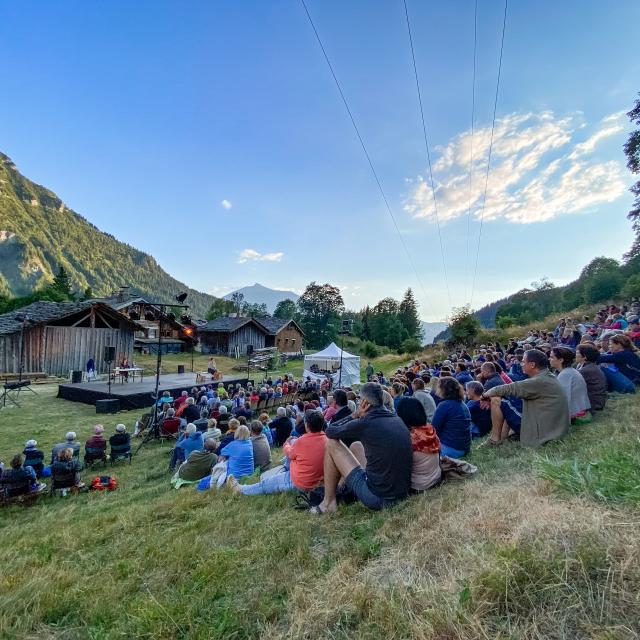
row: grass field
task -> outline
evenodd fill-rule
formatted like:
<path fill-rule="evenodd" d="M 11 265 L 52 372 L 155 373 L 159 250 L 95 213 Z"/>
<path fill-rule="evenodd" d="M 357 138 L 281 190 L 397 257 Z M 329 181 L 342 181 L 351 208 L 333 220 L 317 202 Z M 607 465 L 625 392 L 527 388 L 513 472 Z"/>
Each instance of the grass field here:
<path fill-rule="evenodd" d="M 225 490 L 198 494 L 192 489 L 171 490 L 167 468 L 169 445 L 151 444 L 142 449 L 130 465 L 119 465 L 112 470 L 120 485 L 116 492 L 41 499 L 31 508 L 9 507 L 0 511 L 0 637 L 80 639 L 143 638 L 310 638 L 459 639 L 589 638 L 601 640 L 638 638 L 640 626 L 640 474 L 640 402 L 634 397 L 613 398 L 604 415 L 591 425 L 578 428 L 562 441 L 535 452 L 510 443 L 498 449 L 474 448 L 471 459 L 480 469 L 474 480 L 444 485 L 384 513 L 371 513 L 358 506 L 341 507 L 336 517 L 318 518 L 291 508 L 291 495 L 240 498 Z M 98 417 L 92 407 L 55 399 L 55 386 L 37 386 L 38 396 L 24 396 L 23 409 L 0 410 L 0 452 L 5 460 L 33 436 L 46 451 L 71 428 L 84 440 Z M 119 420 L 132 428 L 136 412 L 100 418 L 109 432 Z M 85 481 L 100 472 L 84 472 Z"/>

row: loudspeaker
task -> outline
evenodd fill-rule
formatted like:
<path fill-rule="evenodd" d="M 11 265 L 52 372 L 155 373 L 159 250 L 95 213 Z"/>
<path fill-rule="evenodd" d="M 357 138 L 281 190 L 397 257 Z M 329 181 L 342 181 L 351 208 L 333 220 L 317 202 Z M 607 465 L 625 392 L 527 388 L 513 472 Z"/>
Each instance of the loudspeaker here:
<path fill-rule="evenodd" d="M 180 364 L 177 366 L 177 370 L 178 374 L 184 374 L 185 372 L 185 365 Z"/>
<path fill-rule="evenodd" d="M 97 400 L 95 404 L 96 410 L 96 414 L 101 413 L 116 413 L 120 410 L 119 399 L 105 399 L 103 400 Z"/>
<path fill-rule="evenodd" d="M 116 354 L 116 350 L 115 346 L 105 346 L 104 349 L 104 361 L 107 363 L 114 362 L 115 360 Z"/>
<path fill-rule="evenodd" d="M 252 345 L 247 345 L 247 355 L 252 355 L 254 351 L 254 346 Z"/>
<path fill-rule="evenodd" d="M 71 382 L 74 383 L 81 383 L 82 381 L 82 371 L 80 370 L 73 370 L 72 373 L 71 378 Z"/>

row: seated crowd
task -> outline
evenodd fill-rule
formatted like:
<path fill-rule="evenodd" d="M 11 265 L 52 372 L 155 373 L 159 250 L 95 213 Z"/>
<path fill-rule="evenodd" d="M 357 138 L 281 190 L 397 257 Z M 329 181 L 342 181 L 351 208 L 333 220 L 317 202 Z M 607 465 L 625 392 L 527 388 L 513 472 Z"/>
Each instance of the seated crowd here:
<path fill-rule="evenodd" d="M 609 392 L 633 392 L 640 381 L 640 358 L 635 351 L 640 335 L 637 312 L 640 307 L 636 301 L 630 309 L 609 308 L 590 322 L 563 321 L 554 331 L 533 331 L 503 348 L 499 343 L 480 346 L 473 354 L 461 348 L 441 362 L 412 361 L 389 378 L 367 371 L 368 381 L 357 392 L 349 388 L 332 389 L 326 380 L 296 382 L 288 375 L 255 387 L 214 383 L 184 391 L 175 399 L 165 391 L 157 403 L 159 433 L 176 441 L 171 453 L 172 484 L 177 488 L 192 483 L 201 491 L 227 484 L 239 495 L 249 496 L 290 491 L 304 492 L 317 498 L 311 512 L 318 514 L 336 512 L 338 501 L 357 501 L 376 511 L 441 483 L 443 463 L 450 464 L 470 453 L 473 438 L 485 437 L 486 446 L 497 446 L 508 440 L 519 441 L 522 446 L 535 447 L 565 436 L 572 425 L 588 423 L 605 406 Z M 4 487 L 29 486 L 31 491 L 42 491 L 40 477 L 61 475 L 78 487 L 81 447 L 72 431 L 63 442 L 54 445 L 48 467 L 35 439 L 27 442 L 23 453 L 15 456 L 0 480 Z M 85 444 L 84 465 L 106 459 L 107 441 L 99 424 Z M 256 410 L 258 400 L 292 395 L 296 394 L 295 402 L 278 407 L 274 417 Z M 131 446 L 124 425 L 118 425 L 110 440 L 112 456 Z M 273 448 L 282 449 L 282 460 L 272 460 Z"/>

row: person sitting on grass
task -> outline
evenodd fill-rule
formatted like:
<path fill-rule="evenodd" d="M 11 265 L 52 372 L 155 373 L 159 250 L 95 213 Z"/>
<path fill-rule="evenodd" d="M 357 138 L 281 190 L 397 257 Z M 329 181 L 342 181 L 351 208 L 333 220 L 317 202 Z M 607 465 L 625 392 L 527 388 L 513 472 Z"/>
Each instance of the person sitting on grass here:
<path fill-rule="evenodd" d="M 606 376 L 597 363 L 600 356 L 598 349 L 591 345 L 587 344 L 580 344 L 576 349 L 575 357 L 577 364 L 577 370 L 584 379 L 586 384 L 588 397 L 592 413 L 604 409 L 608 396 L 608 388 Z"/>
<path fill-rule="evenodd" d="M 37 478 L 42 477 L 44 469 L 44 454 L 41 450 L 37 449 L 37 441 L 32 439 L 26 442 L 24 450 L 22 452 L 25 458 L 24 463 L 25 467 L 30 466 L 35 471 Z"/>
<path fill-rule="evenodd" d="M 231 418 L 228 423 L 226 432 L 224 432 L 219 445 L 219 450 L 234 441 L 235 437 L 235 433 L 240 424 L 239 420 L 235 418 Z"/>
<path fill-rule="evenodd" d="M 423 406 L 426 416 L 426 422 L 431 424 L 436 408 L 432 395 L 425 390 L 425 383 L 421 378 L 417 378 L 412 381 L 411 385 L 413 390 L 413 397 L 419 400 Z"/>
<path fill-rule="evenodd" d="M 273 447 L 274 445 L 273 435 L 269 427 L 270 419 L 269 414 L 264 412 L 259 415 L 259 420 L 262 425 L 263 431 L 269 443 L 270 447 Z"/>
<path fill-rule="evenodd" d="M 202 407 L 200 410 L 200 416 L 198 420 L 194 421 L 195 426 L 199 431 L 203 433 L 207 430 L 208 426 L 209 411 L 207 407 Z"/>
<path fill-rule="evenodd" d="M 530 349 L 525 352 L 523 359 L 523 371 L 528 379 L 494 387 L 484 392 L 482 398 L 491 400 L 492 414 L 496 411 L 501 413 L 500 406 L 502 398 L 511 396 L 523 399 L 523 408 L 520 435 L 521 446 L 533 447 L 542 445 L 549 441 L 564 437 L 568 433 L 570 424 L 567 398 L 559 382 L 549 369 L 549 360 L 541 350 Z M 507 435 L 504 428 L 504 423 L 496 420 L 493 425 L 489 443 L 500 444 Z"/>
<path fill-rule="evenodd" d="M 221 430 L 217 426 L 217 421 L 211 417 L 207 422 L 207 430 L 203 434 L 203 439 L 205 444 L 207 439 L 213 439 L 216 443 L 216 449 L 220 442 L 222 435 Z"/>
<path fill-rule="evenodd" d="M 337 424 L 346 418 L 350 417 L 352 412 L 351 408 L 348 405 L 348 396 L 346 391 L 342 389 L 337 389 L 333 392 L 333 396 L 335 407 L 335 411 L 330 418 L 325 417 L 326 422 L 329 424 Z"/>
<path fill-rule="evenodd" d="M 602 364 L 615 364 L 619 372 L 634 384 L 640 384 L 640 358 L 636 352 L 635 346 L 629 337 L 623 334 L 616 334 L 610 337 L 609 344 L 609 349 L 610 353 L 605 354 L 601 354 L 599 361 Z"/>
<path fill-rule="evenodd" d="M 490 402 L 482 400 L 484 389 L 481 383 L 476 381 L 472 381 L 467 383 L 465 387 L 468 400 L 466 404 L 470 414 L 471 420 L 471 427 L 472 437 L 482 437 L 490 433 L 492 426 Z"/>
<path fill-rule="evenodd" d="M 172 452 L 172 458 L 170 464 L 171 469 L 175 468 L 175 465 L 181 463 L 187 459 L 192 452 L 202 450 L 204 445 L 202 435 L 193 423 L 189 423 L 186 428 L 184 433 L 179 438 Z"/>
<path fill-rule="evenodd" d="M 65 441 L 57 444 L 52 448 L 51 457 L 51 464 L 53 464 L 58 458 L 59 451 L 67 448 L 71 448 L 73 452 L 73 457 L 79 460 L 81 445 L 76 439 L 76 432 L 70 431 L 65 434 Z"/>
<path fill-rule="evenodd" d="M 438 396 L 443 399 L 437 406 L 432 422 L 440 441 L 442 454 L 454 458 L 459 458 L 468 454 L 471 447 L 471 418 L 469 410 L 464 402 L 464 391 L 462 385 L 454 378 L 450 376 L 440 378 L 438 386 Z"/>
<path fill-rule="evenodd" d="M 227 467 L 227 474 L 236 479 L 251 475 L 254 471 L 254 466 L 253 447 L 250 438 L 250 430 L 244 425 L 240 425 L 235 429 L 234 436 L 234 440 L 219 450 L 219 454 L 228 460 Z"/>
<path fill-rule="evenodd" d="M 101 425 L 95 425 L 94 427 L 92 436 L 85 442 L 85 454 L 84 459 L 85 465 L 89 465 L 96 461 L 105 459 L 107 443 L 103 435 L 104 431 L 104 427 Z"/>
<path fill-rule="evenodd" d="M 397 412 L 398 416 L 410 431 L 413 454 L 413 460 L 411 476 L 411 491 L 416 492 L 422 492 L 438 484 L 441 480 L 440 453 L 440 442 L 432 425 L 428 423 L 423 404 L 418 399 L 411 397 L 405 397 L 399 402 Z"/>
<path fill-rule="evenodd" d="M 255 467 L 260 469 L 261 473 L 267 470 L 271 467 L 271 449 L 268 440 L 263 431 L 262 423 L 258 420 L 251 421 L 250 430 L 250 440 L 253 448 L 254 464 Z"/>
<path fill-rule="evenodd" d="M 326 432 L 327 439 L 324 462 L 324 481 L 325 493 L 323 501 L 310 511 L 315 514 L 332 513 L 337 510 L 337 487 L 342 477 L 347 488 L 367 509 L 378 510 L 390 506 L 407 497 L 411 484 L 411 473 L 413 454 L 410 434 L 402 420 L 383 407 L 383 388 L 377 383 L 365 383 L 360 390 L 360 405 L 351 420 L 328 426 Z M 343 438 L 354 442 L 348 447 L 342 442 Z"/>
<path fill-rule="evenodd" d="M 289 461 L 288 469 L 283 467 L 282 472 L 272 475 L 257 483 L 248 485 L 240 485 L 232 475 L 228 480 L 233 490 L 240 494 L 249 495 L 257 495 L 291 491 L 308 491 L 322 485 L 324 469 L 325 446 L 327 439 L 324 433 L 325 422 L 320 412 L 309 410 L 305 414 L 305 434 L 296 439 L 291 438 L 284 444 L 284 452 Z"/>
<path fill-rule="evenodd" d="M 551 367 L 558 372 L 557 378 L 566 394 L 569 407 L 569 413 L 572 423 L 578 420 L 584 420 L 590 417 L 590 403 L 588 395 L 586 382 L 577 370 L 572 367 L 575 357 L 575 351 L 566 347 L 555 347 L 551 349 L 549 360 Z"/>
<path fill-rule="evenodd" d="M 223 435 L 227 432 L 230 421 L 232 417 L 228 412 L 226 406 L 220 404 L 219 410 L 219 414 L 216 418 L 218 427 L 219 427 Z"/>
<path fill-rule="evenodd" d="M 80 488 L 84 487 L 84 483 L 80 479 L 81 466 L 79 460 L 74 457 L 74 452 L 72 448 L 65 448 L 58 452 L 56 461 L 51 465 L 51 472 L 53 487 L 68 488 Z"/>
<path fill-rule="evenodd" d="M 24 456 L 21 454 L 16 454 L 11 460 L 9 469 L 4 470 L 0 479 L 0 487 L 7 498 L 25 494 L 40 492 L 46 488 L 46 484 L 38 482 L 36 474 L 34 470 L 31 466 L 24 466 Z"/>
<path fill-rule="evenodd" d="M 291 434 L 292 428 L 291 420 L 286 416 L 286 407 L 278 407 L 276 414 L 276 418 L 268 425 L 274 435 L 274 446 L 278 447 L 282 447 Z"/>
<path fill-rule="evenodd" d="M 210 474 L 213 466 L 217 463 L 218 457 L 215 452 L 217 447 L 217 442 L 212 438 L 207 438 L 204 442 L 204 446 L 202 450 L 196 450 L 192 451 L 184 462 L 179 467 L 171 480 L 172 485 L 177 489 L 184 484 L 189 484 L 196 483 Z"/>

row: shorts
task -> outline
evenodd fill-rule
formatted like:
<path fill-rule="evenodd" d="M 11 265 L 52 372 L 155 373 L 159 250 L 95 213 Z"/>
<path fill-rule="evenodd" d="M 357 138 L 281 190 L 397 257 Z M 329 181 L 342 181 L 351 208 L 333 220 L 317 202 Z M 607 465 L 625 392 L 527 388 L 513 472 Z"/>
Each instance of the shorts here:
<path fill-rule="evenodd" d="M 516 433 L 520 434 L 521 422 L 521 414 L 515 410 L 508 400 L 503 400 L 500 406 L 503 416 L 509 427 L 511 429 Z"/>
<path fill-rule="evenodd" d="M 356 467 L 349 474 L 346 479 L 346 486 L 366 508 L 373 510 L 380 510 L 385 507 L 389 507 L 398 502 L 398 499 L 382 498 L 372 492 L 368 485 L 366 471 L 360 467 Z"/>

